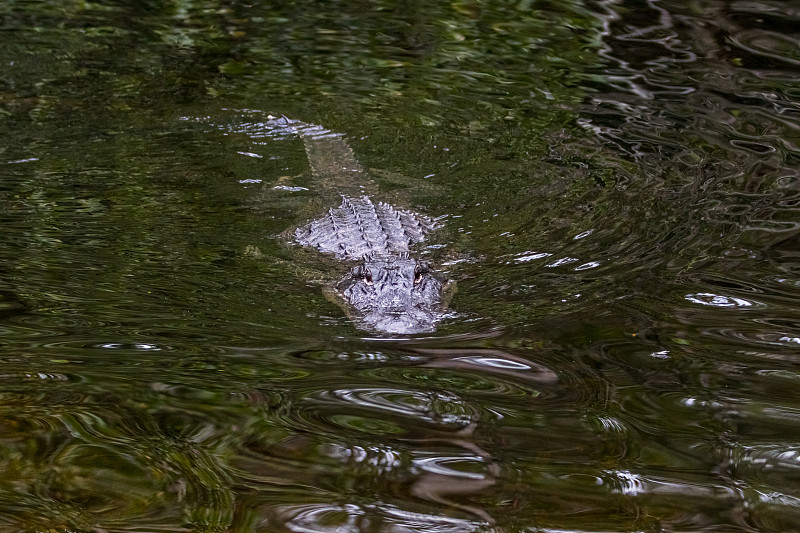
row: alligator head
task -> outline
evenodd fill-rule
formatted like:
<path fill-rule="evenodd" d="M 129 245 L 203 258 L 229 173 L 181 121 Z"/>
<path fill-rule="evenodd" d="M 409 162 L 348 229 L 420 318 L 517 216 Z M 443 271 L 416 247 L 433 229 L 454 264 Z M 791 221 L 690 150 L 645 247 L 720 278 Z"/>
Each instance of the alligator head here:
<path fill-rule="evenodd" d="M 337 284 L 337 290 L 341 298 L 347 302 L 348 314 L 365 329 L 387 333 L 400 334 L 423 333 L 433 331 L 436 323 L 441 317 L 445 284 L 429 267 L 426 263 L 410 258 L 405 254 L 394 256 L 367 257 L 362 264 L 354 268 Z"/>

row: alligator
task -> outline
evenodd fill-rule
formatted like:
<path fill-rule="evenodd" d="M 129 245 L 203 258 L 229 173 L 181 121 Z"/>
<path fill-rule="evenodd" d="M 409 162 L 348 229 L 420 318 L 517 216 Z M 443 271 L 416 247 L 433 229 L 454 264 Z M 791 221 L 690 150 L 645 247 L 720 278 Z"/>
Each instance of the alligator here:
<path fill-rule="evenodd" d="M 374 202 L 371 196 L 363 193 L 369 180 L 343 136 L 318 126 L 282 117 L 276 118 L 270 116 L 268 121 L 259 125 L 264 133 L 295 134 L 303 140 L 312 174 L 317 182 L 334 188 L 341 198 L 341 205 L 329 209 L 327 213 L 296 229 L 293 235 L 294 242 L 304 246 L 313 247 L 342 261 L 358 263 L 335 286 L 335 299 L 359 329 L 392 334 L 411 334 L 432 332 L 443 315 L 444 293 L 447 282 L 426 263 L 411 256 L 413 245 L 424 241 L 429 234 L 440 226 L 440 220 L 380 202 Z"/>

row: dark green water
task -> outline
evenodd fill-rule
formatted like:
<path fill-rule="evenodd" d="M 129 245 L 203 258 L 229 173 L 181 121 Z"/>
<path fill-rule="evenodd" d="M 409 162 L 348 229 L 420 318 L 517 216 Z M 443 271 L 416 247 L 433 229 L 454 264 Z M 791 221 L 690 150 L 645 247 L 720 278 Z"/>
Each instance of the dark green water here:
<path fill-rule="evenodd" d="M 0 532 L 74 532 L 277 531 L 316 532 L 800 532 L 800 2 L 788 1 L 334 2 L 97 2 L 12 0 L 0 4 Z M 246 126 L 269 114 L 282 115 L 342 132 L 387 199 L 446 222 L 422 252 L 458 285 L 447 317 L 433 335 L 383 338 L 357 329 L 322 290 L 343 268 L 330 259 L 287 243 L 283 234 L 331 206 L 312 177 L 301 141 L 288 137 L 264 137 Z"/>

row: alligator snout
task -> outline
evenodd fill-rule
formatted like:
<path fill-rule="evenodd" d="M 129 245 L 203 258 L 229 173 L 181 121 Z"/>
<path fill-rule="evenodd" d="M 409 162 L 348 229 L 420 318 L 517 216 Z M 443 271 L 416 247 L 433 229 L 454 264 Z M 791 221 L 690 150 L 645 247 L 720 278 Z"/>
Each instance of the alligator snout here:
<path fill-rule="evenodd" d="M 357 311 L 357 320 L 369 329 L 390 333 L 420 333 L 433 331 L 441 314 L 443 283 L 425 264 L 403 256 L 387 256 L 385 257 L 365 259 L 363 264 L 356 267 L 338 284 L 338 289 L 343 299 Z"/>

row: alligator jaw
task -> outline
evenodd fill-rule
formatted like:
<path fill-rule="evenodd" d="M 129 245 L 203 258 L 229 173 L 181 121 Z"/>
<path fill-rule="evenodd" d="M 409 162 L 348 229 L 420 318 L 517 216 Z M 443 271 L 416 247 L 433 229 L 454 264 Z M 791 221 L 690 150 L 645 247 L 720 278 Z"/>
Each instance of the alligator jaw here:
<path fill-rule="evenodd" d="M 425 264 L 402 254 L 397 256 L 368 257 L 339 282 L 337 289 L 343 308 L 354 321 L 364 329 L 391 334 L 413 334 L 435 331 L 436 323 L 441 317 L 444 284 Z"/>

